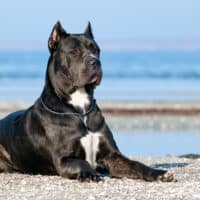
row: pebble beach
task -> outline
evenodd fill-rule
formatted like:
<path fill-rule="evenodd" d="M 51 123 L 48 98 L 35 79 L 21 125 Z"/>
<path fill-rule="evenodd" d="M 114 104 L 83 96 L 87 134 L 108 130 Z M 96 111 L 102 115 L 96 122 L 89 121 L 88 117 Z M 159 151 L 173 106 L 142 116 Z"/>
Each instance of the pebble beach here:
<path fill-rule="evenodd" d="M 97 183 L 89 182 L 91 183 L 81 183 L 75 180 L 70 180 L 55 176 L 47 176 L 35 175 L 35 176 L 20 174 L 6 174 L 2 173 L 0 176 L 0 199 L 39 199 L 43 200 L 52 199 L 88 200 L 130 200 L 200 200 L 200 159 L 192 159 L 173 157 L 160 157 L 154 158 L 150 157 L 134 158 L 131 159 L 139 160 L 149 165 L 156 166 L 160 168 L 167 169 L 172 173 L 173 173 L 178 182 L 171 182 L 167 183 L 159 182 L 147 182 L 140 180 L 122 179 L 118 179 L 106 177 L 101 182 Z"/>

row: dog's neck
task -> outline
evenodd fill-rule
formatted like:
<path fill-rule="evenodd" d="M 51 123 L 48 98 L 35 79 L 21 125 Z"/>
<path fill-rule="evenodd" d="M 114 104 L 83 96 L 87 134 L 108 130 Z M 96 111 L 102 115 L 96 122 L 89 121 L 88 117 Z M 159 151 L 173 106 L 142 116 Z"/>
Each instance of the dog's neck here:
<path fill-rule="evenodd" d="M 70 94 L 63 96 L 58 96 L 58 95 L 53 87 L 50 80 L 47 77 L 46 81 L 45 86 L 41 95 L 42 100 L 43 100 L 47 107 L 51 108 L 53 110 L 60 112 L 74 112 L 83 113 L 87 111 L 91 105 L 93 98 L 93 88 L 89 86 L 87 86 L 79 88 L 74 88 L 74 89 Z"/>
<path fill-rule="evenodd" d="M 78 88 L 78 89 L 73 92 L 73 93 L 68 96 L 70 96 L 70 100 L 67 102 L 70 104 L 74 107 L 77 108 L 77 107 L 84 111 L 87 109 L 91 102 L 91 95 L 90 97 L 85 88 Z"/>

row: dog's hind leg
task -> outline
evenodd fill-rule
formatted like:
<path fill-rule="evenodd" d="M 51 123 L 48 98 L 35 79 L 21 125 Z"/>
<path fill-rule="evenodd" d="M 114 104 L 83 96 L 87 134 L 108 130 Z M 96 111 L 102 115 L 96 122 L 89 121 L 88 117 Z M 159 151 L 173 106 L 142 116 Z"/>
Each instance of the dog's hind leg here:
<path fill-rule="evenodd" d="M 9 172 L 13 171 L 13 166 L 11 161 L 10 156 L 4 147 L 0 144 L 0 172 Z"/>

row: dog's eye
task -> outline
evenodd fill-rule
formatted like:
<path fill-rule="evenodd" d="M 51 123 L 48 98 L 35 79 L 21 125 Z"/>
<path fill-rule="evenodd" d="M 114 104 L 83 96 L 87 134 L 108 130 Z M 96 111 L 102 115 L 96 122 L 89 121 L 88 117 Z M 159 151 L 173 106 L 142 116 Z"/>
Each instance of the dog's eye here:
<path fill-rule="evenodd" d="M 72 49 L 69 53 L 70 55 L 77 56 L 79 53 L 80 52 L 76 49 Z"/>
<path fill-rule="evenodd" d="M 95 54 L 99 54 L 99 51 L 94 45 L 90 44 L 89 47 L 89 51 L 90 49 L 91 53 Z"/>
<path fill-rule="evenodd" d="M 98 56 L 100 53 L 100 49 L 98 48 L 96 49 Z"/>

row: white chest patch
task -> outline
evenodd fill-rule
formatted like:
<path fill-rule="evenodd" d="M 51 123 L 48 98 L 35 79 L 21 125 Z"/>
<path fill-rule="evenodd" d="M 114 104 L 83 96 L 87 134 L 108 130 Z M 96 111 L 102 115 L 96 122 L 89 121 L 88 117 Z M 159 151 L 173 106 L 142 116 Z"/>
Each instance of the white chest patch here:
<path fill-rule="evenodd" d="M 83 147 L 85 151 L 86 157 L 86 159 L 93 168 L 95 169 L 97 165 L 96 160 L 96 156 L 99 150 L 99 143 L 101 135 L 101 133 L 99 133 L 87 132 L 89 133 L 85 136 L 80 139 L 82 140 L 80 140 Z"/>
<path fill-rule="evenodd" d="M 89 97 L 84 88 L 82 88 L 75 91 L 75 92 L 70 95 L 71 99 L 69 102 L 71 104 L 76 107 L 80 107 L 81 109 L 85 110 L 85 108 L 88 104 L 89 105 L 90 102 Z"/>
<path fill-rule="evenodd" d="M 88 131 L 88 134 L 81 138 L 80 141 L 84 149 L 85 153 L 86 159 L 91 166 L 95 169 L 97 165 L 96 160 L 96 156 L 99 150 L 99 143 L 101 135 L 101 133 L 95 133 Z M 90 100 L 89 97 L 84 88 L 82 88 L 75 91 L 75 92 L 70 95 L 71 99 L 69 102 L 71 104 L 75 107 L 80 107 L 85 113 L 85 108 L 90 104 Z M 83 117 L 83 122 L 84 122 L 86 127 L 87 127 L 86 123 L 87 117 Z"/>

